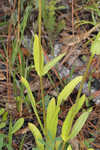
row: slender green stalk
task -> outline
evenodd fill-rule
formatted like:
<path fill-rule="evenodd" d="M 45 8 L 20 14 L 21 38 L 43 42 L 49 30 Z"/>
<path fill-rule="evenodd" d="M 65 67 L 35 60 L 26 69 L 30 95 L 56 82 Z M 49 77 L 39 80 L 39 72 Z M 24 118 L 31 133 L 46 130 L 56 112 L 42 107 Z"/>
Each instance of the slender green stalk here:
<path fill-rule="evenodd" d="M 26 134 L 22 137 L 22 139 L 20 143 L 19 150 L 22 150 L 23 148 L 24 141 Z"/>
<path fill-rule="evenodd" d="M 26 88 L 28 92 L 28 96 L 29 96 L 32 107 L 37 119 L 42 131 L 43 131 L 43 134 L 46 135 L 45 132 L 43 125 L 39 117 L 38 112 L 36 106 L 34 97 L 30 88 L 29 84 L 25 78 L 21 77 L 21 81 L 24 85 Z"/>
<path fill-rule="evenodd" d="M 43 84 L 42 76 L 41 75 L 40 80 L 41 94 L 42 99 L 43 113 L 44 127 L 46 133 L 46 120 L 45 107 L 45 101 L 44 97 Z M 40 60 L 42 60 L 41 57 L 42 57 L 41 50 L 41 23 L 42 25 L 41 17 L 41 8 L 42 10 L 41 4 L 41 0 L 39 0 L 39 42 L 40 56 Z"/>
<path fill-rule="evenodd" d="M 34 112 L 36 116 L 40 126 L 42 130 L 44 135 L 46 136 L 46 133 L 44 129 L 41 121 L 38 114 L 36 107 L 34 107 Z"/>
<path fill-rule="evenodd" d="M 42 77 L 40 77 L 40 81 L 41 93 L 42 101 L 43 111 L 43 115 L 44 125 L 45 131 L 46 129 L 46 116 L 45 111 L 46 113 L 45 108 L 45 101 L 44 96 L 43 83 Z"/>
<path fill-rule="evenodd" d="M 41 0 L 39 0 L 39 19 L 38 17 L 39 21 L 38 29 L 39 31 L 39 36 L 40 48 L 41 50 L 41 23 L 42 25 L 41 16 L 42 16 L 41 13 L 42 9 L 41 11 L 42 7 L 41 9 L 42 5 L 41 7 Z"/>
<path fill-rule="evenodd" d="M 77 102 L 80 97 L 84 83 L 86 79 L 90 66 L 94 56 L 94 54 L 91 54 L 87 67 L 85 73 L 84 72 L 83 78 L 81 82 L 79 90 L 77 95 L 76 102 L 77 104 Z"/>

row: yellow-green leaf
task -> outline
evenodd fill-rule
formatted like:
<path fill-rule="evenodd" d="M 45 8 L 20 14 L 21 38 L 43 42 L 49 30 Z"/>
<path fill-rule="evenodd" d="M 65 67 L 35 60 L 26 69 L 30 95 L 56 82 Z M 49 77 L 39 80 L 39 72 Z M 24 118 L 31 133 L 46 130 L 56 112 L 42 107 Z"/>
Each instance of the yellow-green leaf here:
<path fill-rule="evenodd" d="M 43 56 L 42 46 L 41 45 L 39 46 L 39 39 L 37 35 L 34 36 L 34 47 L 33 47 L 34 65 L 35 65 L 35 69 L 37 72 L 39 76 L 42 76 L 43 67 L 44 67 L 44 56 Z M 41 44 L 41 43 L 40 44 Z"/>
<path fill-rule="evenodd" d="M 74 112 L 73 112 L 75 116 L 77 113 L 78 113 L 85 101 L 85 95 L 82 95 L 78 100 L 75 105 L 75 107 L 76 107 Z"/>
<path fill-rule="evenodd" d="M 6 122 L 1 122 L 0 125 L 0 129 L 4 128 L 6 126 Z"/>
<path fill-rule="evenodd" d="M 35 105 L 36 107 L 35 100 L 35 99 L 30 88 L 30 86 L 27 80 L 23 77 L 21 77 L 21 81 L 26 88 L 28 93 L 29 99 L 30 97 L 31 104 L 34 110 Z"/>
<path fill-rule="evenodd" d="M 66 100 L 70 94 L 71 94 L 73 90 L 76 86 L 82 79 L 82 76 L 79 76 L 77 77 L 68 83 L 60 93 L 58 96 L 57 106 L 61 106 L 60 105 L 62 101 L 62 100 Z"/>
<path fill-rule="evenodd" d="M 69 137 L 72 126 L 73 121 L 75 116 L 79 111 L 84 103 L 85 99 L 85 95 L 83 95 L 78 101 L 78 102 L 71 107 L 66 117 L 62 127 L 62 134 L 61 135 L 64 141 L 67 142 L 65 141 L 69 140 Z"/>
<path fill-rule="evenodd" d="M 8 112 L 4 112 L 3 117 L 2 115 L 2 119 L 3 123 L 5 121 L 7 121 L 8 117 Z"/>
<path fill-rule="evenodd" d="M 67 149 L 68 150 L 72 150 L 72 148 L 70 144 Z"/>
<path fill-rule="evenodd" d="M 61 136 L 64 141 L 67 142 L 70 131 L 71 131 L 73 120 L 74 116 L 73 118 L 73 112 L 75 109 L 74 105 L 75 107 L 75 104 L 74 104 L 69 111 L 66 118 L 65 117 L 65 121 L 63 123 Z"/>
<path fill-rule="evenodd" d="M 77 135 L 80 131 L 85 123 L 89 115 L 92 110 L 93 109 L 89 109 L 89 110 L 83 113 L 76 121 L 72 129 L 72 131 L 69 137 L 69 139 L 73 139 L 76 135 L 77 137 Z"/>
<path fill-rule="evenodd" d="M 91 53 L 93 54 L 100 55 L 100 31 L 97 35 L 96 39 L 94 41 L 91 46 Z"/>
<path fill-rule="evenodd" d="M 36 143 L 39 150 L 44 150 L 44 144 L 43 144 L 39 141 L 43 141 L 43 140 L 42 136 L 39 130 L 34 124 L 30 123 L 28 123 L 28 126 L 35 138 Z"/>
<path fill-rule="evenodd" d="M 19 130 L 22 126 L 24 122 L 24 118 L 19 118 L 21 119 L 18 119 L 12 128 L 11 134 L 12 134 Z"/>
<path fill-rule="evenodd" d="M 0 115 L 2 115 L 5 111 L 5 109 L 4 108 L 0 108 Z"/>
<path fill-rule="evenodd" d="M 55 139 L 56 135 L 58 120 L 58 113 L 60 109 L 60 108 L 57 107 L 55 103 L 55 98 L 52 98 L 50 102 L 49 103 L 47 110 L 47 115 L 46 120 L 47 130 L 49 134 L 50 132 L 50 136 L 51 134 L 53 141 Z"/>
<path fill-rule="evenodd" d="M 25 78 L 21 77 L 21 81 L 26 88 L 27 90 L 30 101 L 35 114 L 40 125 L 43 132 L 44 132 L 43 126 L 39 117 L 38 112 L 36 108 L 35 98 L 34 97 L 31 90 L 28 82 Z"/>
<path fill-rule="evenodd" d="M 54 67 L 54 66 L 58 61 L 62 59 L 65 54 L 65 53 L 62 54 L 56 57 L 45 65 L 43 71 L 42 75 L 46 75 L 44 74 L 48 73 L 49 70 L 53 67 Z"/>
<path fill-rule="evenodd" d="M 63 140 L 57 140 L 55 143 L 55 149 L 58 150 L 59 150 L 60 145 L 61 147 L 62 141 Z"/>

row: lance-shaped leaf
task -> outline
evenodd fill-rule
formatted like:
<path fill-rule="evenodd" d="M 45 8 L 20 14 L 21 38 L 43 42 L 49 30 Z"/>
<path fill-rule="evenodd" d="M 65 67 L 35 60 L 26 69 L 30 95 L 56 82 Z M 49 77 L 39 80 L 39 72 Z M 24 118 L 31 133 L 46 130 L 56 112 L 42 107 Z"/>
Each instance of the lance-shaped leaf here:
<path fill-rule="evenodd" d="M 85 95 L 83 95 L 78 101 L 78 102 L 71 107 L 66 117 L 62 127 L 62 132 L 61 136 L 66 143 L 69 139 L 69 136 L 72 128 L 72 124 L 75 116 L 79 111 L 84 103 L 85 99 Z"/>
<path fill-rule="evenodd" d="M 33 51 L 34 61 L 35 69 L 40 77 L 41 75 L 42 77 L 42 73 L 44 64 L 44 58 L 41 44 L 39 47 L 39 39 L 37 35 L 35 35 L 34 38 L 34 44 Z"/>
<path fill-rule="evenodd" d="M 36 108 L 35 98 L 34 97 L 31 90 L 28 82 L 25 78 L 21 77 L 21 81 L 26 88 L 27 90 L 30 101 L 35 114 L 40 125 L 43 132 L 44 132 L 43 126 L 39 117 L 38 112 Z"/>
<path fill-rule="evenodd" d="M 33 110 L 36 105 L 35 103 L 35 99 L 30 88 L 30 86 L 27 80 L 23 77 L 21 77 L 21 81 L 24 86 L 26 87 L 28 93 L 29 99 L 30 97 L 31 104 L 33 108 Z"/>
<path fill-rule="evenodd" d="M 73 90 L 76 86 L 82 79 L 82 76 L 79 76 L 77 77 L 68 83 L 60 93 L 58 96 L 57 106 L 59 107 L 62 101 L 62 100 L 66 100 L 70 94 L 71 94 Z"/>
<path fill-rule="evenodd" d="M 72 148 L 70 144 L 67 149 L 68 150 L 72 150 Z"/>
<path fill-rule="evenodd" d="M 0 125 L 0 129 L 4 128 L 6 126 L 6 122 L 1 122 Z"/>
<path fill-rule="evenodd" d="M 12 128 L 11 134 L 13 134 L 21 128 L 24 122 L 24 118 L 19 118 L 21 119 L 18 119 Z"/>
<path fill-rule="evenodd" d="M 100 55 L 100 32 L 99 32 L 96 37 L 96 38 L 92 44 L 91 46 L 91 50 L 90 48 L 92 54 Z"/>
<path fill-rule="evenodd" d="M 60 108 L 57 107 L 55 103 L 55 98 L 52 98 L 50 102 L 49 103 L 47 110 L 46 124 L 47 126 L 47 132 L 50 133 L 51 136 L 53 140 L 55 139 L 56 135 L 58 120 L 58 113 L 60 109 Z"/>
<path fill-rule="evenodd" d="M 43 141 L 42 135 L 41 134 L 37 127 L 33 124 L 32 123 L 28 123 L 28 126 L 35 138 L 36 144 L 37 144 L 37 148 L 40 150 L 44 150 L 44 143 L 43 145 L 41 141 Z"/>
<path fill-rule="evenodd" d="M 42 75 L 46 75 L 44 74 L 48 73 L 49 70 L 53 67 L 54 67 L 55 64 L 62 59 L 65 54 L 65 53 L 62 54 L 56 57 L 45 65 L 43 69 Z"/>
<path fill-rule="evenodd" d="M 85 123 L 89 115 L 92 110 L 91 107 L 90 109 L 82 114 L 76 121 L 72 129 L 72 131 L 69 137 L 69 140 L 74 138 L 76 135 L 77 137 L 77 135 L 80 131 Z"/>
<path fill-rule="evenodd" d="M 0 108 L 0 115 L 2 115 L 5 111 L 5 109 L 4 108 Z"/>

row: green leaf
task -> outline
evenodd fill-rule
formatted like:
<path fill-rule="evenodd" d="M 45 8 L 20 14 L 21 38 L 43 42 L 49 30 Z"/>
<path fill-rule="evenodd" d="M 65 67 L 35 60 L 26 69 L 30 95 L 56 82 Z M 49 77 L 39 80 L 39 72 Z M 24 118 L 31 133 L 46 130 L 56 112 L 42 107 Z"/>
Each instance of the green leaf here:
<path fill-rule="evenodd" d="M 78 113 L 85 101 L 85 97 L 86 99 L 85 95 L 82 95 L 78 100 L 75 105 L 75 111 L 72 113 L 75 115 Z"/>
<path fill-rule="evenodd" d="M 12 128 L 11 134 L 13 134 L 21 128 L 24 122 L 24 118 L 19 118 L 21 119 L 18 119 Z"/>
<path fill-rule="evenodd" d="M 62 150 L 62 144 L 63 142 L 61 137 L 59 136 L 60 137 L 56 137 L 55 148 L 55 150 Z"/>
<path fill-rule="evenodd" d="M 96 37 L 96 38 L 92 44 L 91 46 L 91 50 L 90 48 L 92 54 L 100 55 L 100 32 L 99 32 Z"/>
<path fill-rule="evenodd" d="M 33 124 L 32 123 L 28 123 L 28 126 L 35 138 L 35 139 L 37 146 L 40 150 L 44 150 L 44 144 L 41 143 L 40 140 L 43 140 L 42 136 L 40 132 L 37 127 Z"/>
<path fill-rule="evenodd" d="M 4 107 L 3 109 L 2 107 L 0 110 L 0 115 L 2 115 L 5 111 Z"/>
<path fill-rule="evenodd" d="M 2 150 L 2 148 L 4 145 L 4 138 L 7 137 L 3 134 L 0 134 L 0 150 Z"/>
<path fill-rule="evenodd" d="M 39 117 L 36 107 L 35 99 L 33 95 L 28 82 L 25 78 L 21 77 L 21 82 L 23 83 L 27 90 L 30 101 L 35 114 L 40 125 L 43 132 L 44 132 L 43 126 Z"/>
<path fill-rule="evenodd" d="M 67 142 L 68 138 L 72 125 L 74 116 L 73 117 L 73 112 L 75 109 L 74 105 L 75 107 L 75 103 L 71 108 L 69 112 L 68 113 L 67 117 L 66 117 L 64 122 L 63 123 L 61 136 L 64 141 Z"/>
<path fill-rule="evenodd" d="M 60 108 L 57 107 L 55 103 L 55 98 L 52 98 L 50 102 L 49 103 L 47 110 L 46 124 L 47 126 L 47 132 L 50 133 L 51 136 L 53 140 L 55 139 L 57 130 L 58 118 L 58 113 L 60 109 Z M 49 139 L 49 136 L 48 137 Z"/>
<path fill-rule="evenodd" d="M 72 129 L 72 131 L 69 137 L 69 139 L 72 139 L 77 136 L 77 135 L 80 131 L 85 123 L 89 115 L 92 110 L 91 107 L 90 109 L 82 114 L 76 121 Z"/>
<path fill-rule="evenodd" d="M 91 143 L 95 141 L 95 138 L 88 138 L 84 140 L 84 143 L 87 148 L 89 148 Z"/>
<path fill-rule="evenodd" d="M 30 88 L 30 86 L 28 82 L 25 78 L 21 77 L 21 81 L 26 88 L 28 93 L 29 99 L 30 97 L 31 104 L 34 110 L 35 105 L 36 107 L 35 100 L 35 99 Z"/>
<path fill-rule="evenodd" d="M 0 125 L 0 129 L 4 128 L 6 126 L 6 122 L 1 122 Z"/>
<path fill-rule="evenodd" d="M 48 73 L 49 70 L 53 67 L 54 67 L 54 66 L 58 61 L 62 59 L 65 54 L 65 53 L 62 54 L 56 57 L 45 65 L 43 69 L 42 75 L 46 75 L 44 74 Z"/>
<path fill-rule="evenodd" d="M 70 144 L 67 149 L 68 150 L 72 150 L 72 148 Z"/>
<path fill-rule="evenodd" d="M 10 144 L 6 144 L 7 150 L 13 150 L 12 146 Z"/>
<path fill-rule="evenodd" d="M 78 101 L 78 102 L 71 107 L 66 117 L 62 127 L 62 134 L 61 135 L 64 141 L 67 142 L 65 141 L 69 140 L 69 136 L 72 126 L 73 121 L 75 116 L 79 111 L 84 103 L 85 99 L 85 95 L 83 95 Z"/>
<path fill-rule="evenodd" d="M 58 96 L 57 106 L 59 107 L 61 104 L 62 100 L 66 100 L 70 94 L 71 94 L 73 90 L 76 86 L 82 79 L 82 76 L 79 76 L 77 77 L 68 83 L 60 93 Z"/>
<path fill-rule="evenodd" d="M 35 69 L 40 77 L 41 75 L 42 77 L 42 73 L 44 65 L 44 58 L 42 48 L 42 46 L 40 50 L 39 43 L 39 39 L 37 35 L 35 35 L 33 51 L 34 55 L 33 53 L 34 59 Z"/>
<path fill-rule="evenodd" d="M 8 117 L 8 112 L 4 112 L 3 116 L 2 117 L 2 121 L 7 121 Z"/>

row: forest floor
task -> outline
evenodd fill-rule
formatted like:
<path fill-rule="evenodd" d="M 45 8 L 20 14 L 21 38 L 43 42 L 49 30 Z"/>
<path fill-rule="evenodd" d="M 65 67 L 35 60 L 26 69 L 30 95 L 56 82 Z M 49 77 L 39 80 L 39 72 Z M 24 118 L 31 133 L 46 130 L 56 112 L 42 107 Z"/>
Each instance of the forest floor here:
<path fill-rule="evenodd" d="M 39 126 L 29 101 L 27 97 L 27 91 L 22 85 L 21 87 L 20 78 L 21 75 L 27 78 L 29 82 L 32 91 L 37 101 L 37 106 L 38 112 L 42 120 L 42 113 L 41 98 L 39 78 L 34 68 L 33 55 L 33 37 L 35 33 L 38 33 L 38 10 L 34 3 L 30 0 L 27 2 L 25 1 L 21 2 L 20 18 L 20 22 L 23 20 L 25 11 L 28 5 L 32 5 L 31 11 L 29 15 L 27 23 L 25 27 L 24 33 L 21 40 L 21 32 L 18 36 L 18 6 L 17 1 L 11 2 L 7 0 L 1 0 L 0 3 L 0 107 L 5 109 L 8 114 L 6 123 L 6 127 L 0 129 L 0 134 L 8 135 L 10 117 L 11 115 L 13 125 L 18 118 L 23 117 L 25 121 L 23 127 L 19 130 L 13 135 L 12 145 L 14 150 L 18 150 L 20 143 L 23 138 L 23 150 L 31 150 L 35 143 L 34 138 L 28 128 L 28 122 L 32 122 L 37 126 Z M 47 109 L 48 103 L 52 97 L 58 98 L 57 97 L 58 94 L 70 80 L 79 75 L 83 75 L 86 69 L 91 52 L 90 53 L 91 44 L 98 32 L 100 27 L 94 28 L 94 19 L 96 23 L 100 22 L 98 14 L 94 11 L 92 6 L 95 6 L 95 2 L 91 0 L 88 2 L 81 2 L 78 0 L 76 0 L 72 6 L 72 0 L 67 2 L 64 0 L 61 2 L 57 3 L 57 7 L 61 5 L 66 6 L 55 11 L 55 16 L 51 16 L 56 18 L 54 26 L 55 28 L 53 29 L 52 20 L 50 27 L 46 26 L 44 22 L 42 24 L 42 45 L 45 57 L 45 63 L 46 63 L 53 58 L 64 52 L 66 53 L 65 57 L 45 76 L 43 80 L 44 86 L 44 92 L 46 104 L 45 105 Z M 84 126 L 76 138 L 70 142 L 75 150 L 85 150 L 90 147 L 94 148 L 96 150 L 100 150 L 100 56 L 95 56 L 93 59 L 90 69 L 89 68 L 88 76 L 83 88 L 82 93 L 87 96 L 87 100 L 82 109 L 86 109 L 92 106 L 93 110 L 90 115 Z M 75 99 L 77 95 L 79 86 L 77 86 L 69 97 L 67 101 L 61 106 L 61 112 L 59 115 L 58 132 L 58 136 L 61 132 L 61 128 L 67 113 L 71 106 L 75 103 Z M 13 52 L 14 47 L 16 42 L 20 43 L 20 47 L 22 56 L 20 56 L 20 53 Z M 62 26 L 61 31 L 59 26 L 59 33 L 56 29 L 60 22 L 63 22 Z M 79 117 L 81 112 L 80 111 L 76 117 L 77 118 Z M 6 149 L 4 145 L 4 150 Z M 2 121 L 2 114 L 1 119 Z"/>

